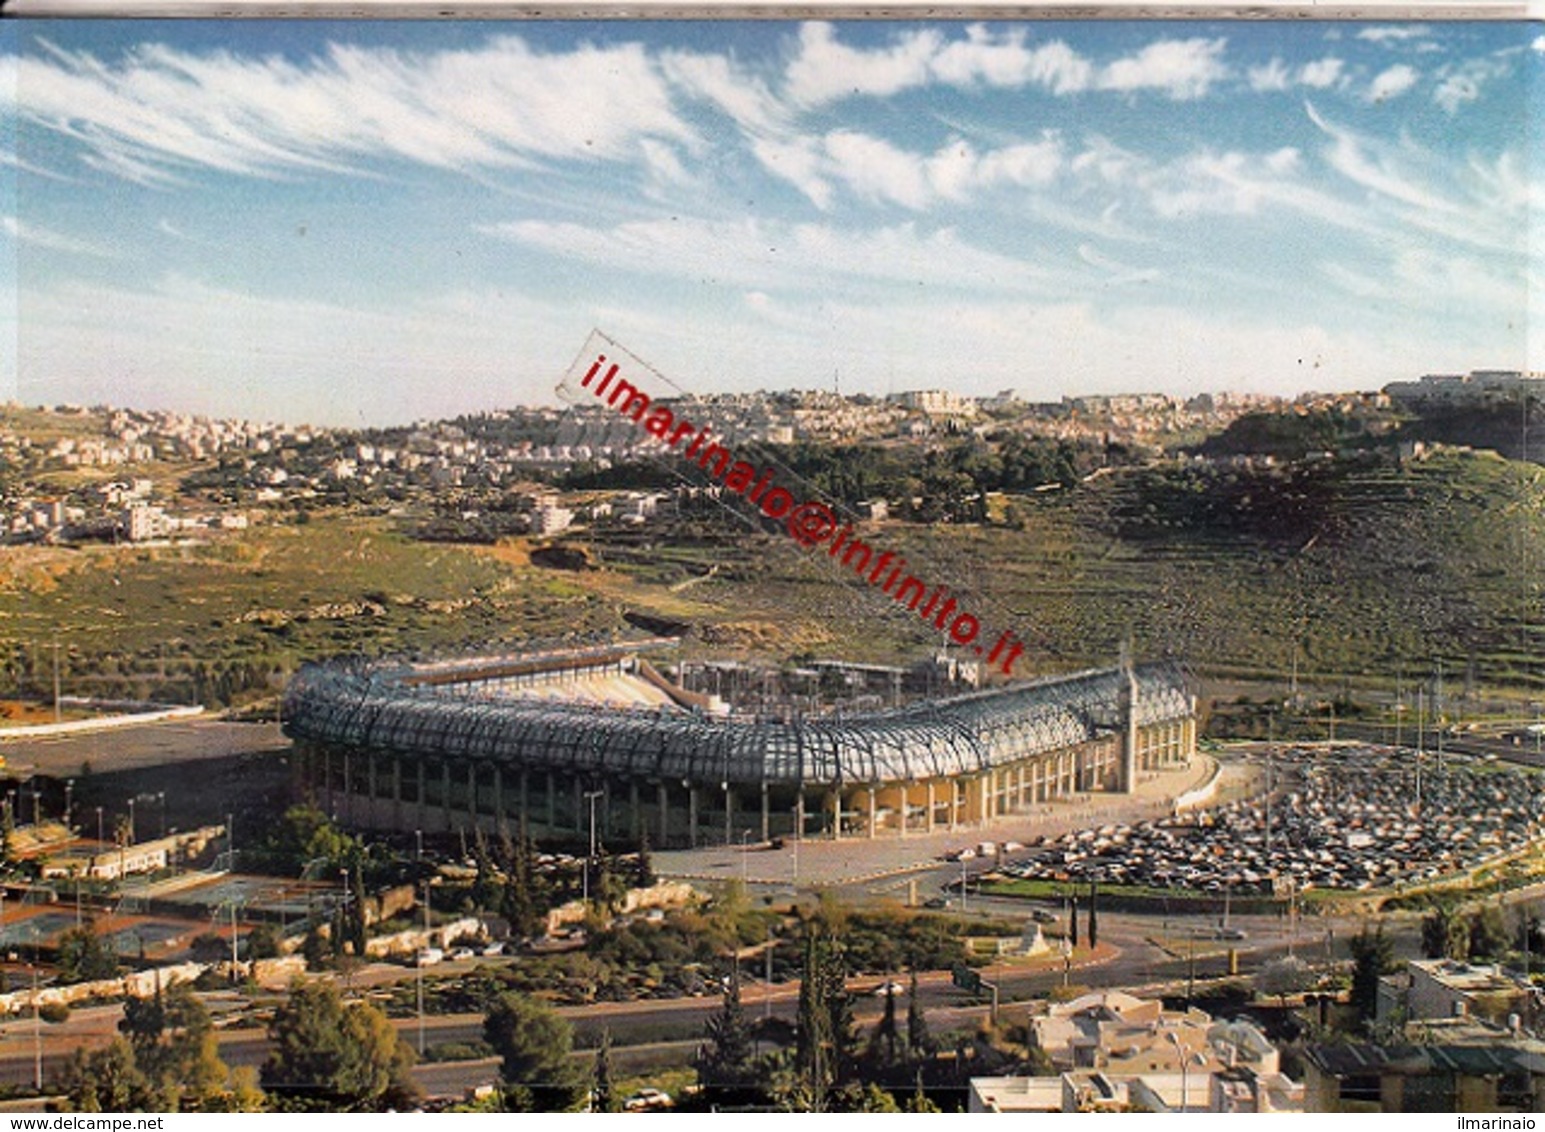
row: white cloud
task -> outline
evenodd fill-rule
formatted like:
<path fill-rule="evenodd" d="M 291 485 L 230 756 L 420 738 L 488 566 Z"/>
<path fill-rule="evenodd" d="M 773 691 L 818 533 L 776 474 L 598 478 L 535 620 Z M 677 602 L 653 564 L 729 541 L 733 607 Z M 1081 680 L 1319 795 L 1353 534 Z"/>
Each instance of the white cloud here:
<path fill-rule="evenodd" d="M 1371 231 L 1383 233 L 1375 247 L 1393 261 L 1402 254 L 1424 250 L 1457 261 L 1482 253 L 1492 265 L 1491 271 L 1522 270 L 1530 255 L 1526 235 L 1531 214 L 1545 203 L 1545 186 L 1519 172 L 1524 161 L 1515 150 L 1504 150 L 1489 161 L 1475 154 L 1462 166 L 1404 139 L 1397 143 L 1382 141 L 1330 123 L 1308 105 L 1309 118 L 1332 140 L 1323 156 L 1331 169 L 1362 197 L 1354 212 Z"/>
<path fill-rule="evenodd" d="M 1251 154 L 1236 152 L 1198 154 L 1171 165 L 1147 178 L 1152 187 L 1151 205 L 1159 216 L 1170 219 L 1208 214 L 1246 215 L 1255 213 L 1263 202 L 1289 203 L 1290 191 L 1284 182 L 1294 177 L 1301 165 L 1298 150 L 1284 148 L 1267 154 Z"/>
<path fill-rule="evenodd" d="M 753 154 L 766 170 L 792 184 L 808 197 L 818 208 L 825 210 L 831 205 L 833 188 L 821 173 L 822 159 L 818 143 L 815 139 L 801 137 L 788 140 L 754 138 L 751 142 Z"/>
<path fill-rule="evenodd" d="M 22 158 L 10 149 L 0 147 L 0 165 L 16 169 L 20 171 L 47 178 L 56 181 L 67 182 L 72 179 Z M 6 90 L 4 83 L 0 80 L 0 91 Z M 5 112 L 0 108 L 0 116 Z"/>
<path fill-rule="evenodd" d="M 1370 102 L 1381 102 L 1396 98 L 1410 90 L 1420 79 L 1419 73 L 1413 68 L 1404 64 L 1397 64 L 1380 73 L 1371 83 L 1366 96 Z"/>
<path fill-rule="evenodd" d="M 871 201 L 891 201 L 913 209 L 923 209 L 934 196 L 921 161 L 914 155 L 893 146 L 885 140 L 852 131 L 836 131 L 825 136 L 824 143 L 828 171 L 847 183 L 858 196 Z"/>
<path fill-rule="evenodd" d="M 1080 92 L 1089 88 L 1092 82 L 1093 65 L 1062 41 L 1052 41 L 1035 49 L 1028 64 L 1027 74 L 1030 80 L 1058 95 Z"/>
<path fill-rule="evenodd" d="M 1300 70 L 1300 81 L 1303 85 L 1317 89 L 1325 89 L 1336 85 L 1342 78 L 1344 62 L 1341 58 L 1327 57 L 1305 64 Z"/>
<path fill-rule="evenodd" d="M 88 241 L 80 240 L 22 220 L 12 215 L 0 215 L 0 230 L 14 242 L 65 253 L 102 258 L 117 258 L 118 253 Z"/>
<path fill-rule="evenodd" d="M 906 32 L 889 48 L 869 51 L 850 48 L 837 41 L 833 24 L 812 21 L 801 26 L 799 51 L 786 70 L 785 83 L 787 94 L 802 105 L 819 105 L 851 94 L 886 96 L 925 83 L 931 60 L 942 44 L 942 36 L 931 30 Z"/>
<path fill-rule="evenodd" d="M 13 114 L 85 144 L 88 163 L 111 174 L 146 183 L 172 180 L 197 168 L 264 176 L 345 171 L 366 158 L 391 159 L 462 171 L 527 165 L 544 158 L 630 159 L 642 137 L 692 145 L 696 136 L 674 111 L 668 85 L 641 46 L 626 44 L 603 49 L 584 45 L 564 53 L 541 53 L 514 36 L 500 36 L 472 50 L 405 51 L 334 44 L 301 60 L 179 50 L 152 44 L 113 62 L 52 47 L 46 55 L 20 57 Z"/>
<path fill-rule="evenodd" d="M 1252 68 L 1247 72 L 1251 88 L 1258 92 L 1275 92 L 1286 91 L 1296 84 L 1320 90 L 1336 85 L 1342 76 L 1344 61 L 1334 57 L 1327 57 L 1304 64 L 1295 70 L 1290 70 L 1280 58 L 1273 58 L 1267 66 Z"/>
<path fill-rule="evenodd" d="M 1092 64 L 1061 40 L 1052 40 L 1031 48 L 1026 45 L 1026 34 L 1023 29 L 1013 29 L 996 39 L 982 25 L 971 25 L 964 41 L 955 40 L 940 48 L 929 64 L 932 75 L 943 83 L 958 87 L 969 87 L 979 84 L 995 87 L 1018 87 L 1034 83 L 1056 94 L 1071 93 L 1088 89 L 1094 69 Z"/>
<path fill-rule="evenodd" d="M 1102 89 L 1127 92 L 1146 89 L 1161 91 L 1176 100 L 1191 100 L 1205 96 L 1213 84 L 1227 77 L 1229 72 L 1221 57 L 1226 44 L 1224 39 L 1193 38 L 1184 40 L 1162 40 L 1148 45 L 1134 56 L 1117 60 L 1104 68 L 1097 84 Z"/>
<path fill-rule="evenodd" d="M 639 144 L 646 172 L 655 185 L 673 188 L 689 187 L 697 184 L 697 178 L 688 172 L 673 149 L 665 143 L 648 138 L 640 139 Z"/>
<path fill-rule="evenodd" d="M 1425 25 L 1380 25 L 1362 29 L 1357 33 L 1356 39 L 1386 45 L 1398 44 L 1427 38 L 1431 33 L 1431 29 Z"/>
<path fill-rule="evenodd" d="M 1049 134 L 1037 142 L 1012 145 L 979 154 L 968 142 L 954 140 L 927 157 L 899 149 L 882 140 L 850 131 L 838 131 L 828 135 L 824 141 L 830 175 L 847 183 L 858 195 L 873 200 L 887 200 L 919 210 L 941 199 L 962 201 L 978 192 L 1006 185 L 1022 187 L 1044 186 L 1052 181 L 1063 166 L 1062 145 L 1057 136 Z"/>
<path fill-rule="evenodd" d="M 955 138 L 930 155 L 903 149 L 884 139 L 854 130 L 835 130 L 820 138 L 797 138 L 784 141 L 752 139 L 752 148 L 759 161 L 770 171 L 794 184 L 822 209 L 830 207 L 834 185 L 840 184 L 865 201 L 895 204 L 918 212 L 941 201 L 962 202 L 981 192 L 1003 187 L 1039 187 L 1050 183 L 1065 166 L 1061 138 L 1050 131 L 1034 142 L 1020 142 L 980 153 L 972 144 Z"/>
<path fill-rule="evenodd" d="M 688 218 L 629 222 L 609 227 L 527 220 L 493 226 L 487 233 L 556 255 L 646 274 L 760 290 L 810 288 L 816 280 L 861 280 L 954 288 L 1003 288 L 1022 290 L 1039 287 L 1044 274 L 1024 261 L 980 249 L 961 240 L 950 227 L 923 232 L 910 223 L 868 230 L 847 230 L 815 224 L 788 225 L 752 219 L 718 222 Z"/>
<path fill-rule="evenodd" d="M 789 116 L 786 109 L 771 93 L 761 79 L 745 72 L 726 56 L 680 51 L 665 51 L 659 57 L 661 69 L 671 83 L 695 97 L 709 101 L 745 129 L 760 133 L 774 132 L 785 127 Z"/>
<path fill-rule="evenodd" d="M 839 42 L 833 24 L 809 23 L 801 27 L 799 50 L 785 72 L 785 90 L 790 98 L 809 108 L 854 95 L 885 97 L 936 82 L 965 89 L 981 86 L 1013 88 L 1035 85 L 1060 96 L 1095 89 L 1122 92 L 1155 91 L 1180 101 L 1201 98 L 1230 73 L 1222 60 L 1225 39 L 1160 39 L 1132 54 L 1098 65 L 1058 39 L 1031 45 L 1023 29 L 1013 29 L 996 36 L 980 24 L 968 27 L 964 39 L 947 40 L 933 29 L 900 33 L 887 47 L 872 49 L 852 48 Z"/>
<path fill-rule="evenodd" d="M 1077 250 L 1079 258 L 1105 275 L 1103 282 L 1106 286 L 1120 286 L 1138 283 L 1149 283 L 1157 281 L 1162 275 L 1156 268 L 1138 268 L 1111 258 L 1089 244 L 1080 244 Z"/>
<path fill-rule="evenodd" d="M 1281 58 L 1273 58 L 1266 66 L 1251 68 L 1248 72 L 1248 77 L 1252 90 L 1260 92 L 1286 91 L 1292 83 L 1287 69 Z"/>
<path fill-rule="evenodd" d="M 1458 64 L 1445 65 L 1437 73 L 1439 80 L 1432 99 L 1452 116 L 1464 105 L 1477 100 L 1485 84 L 1508 75 L 1512 63 L 1505 57 L 1484 57 L 1467 60 Z"/>

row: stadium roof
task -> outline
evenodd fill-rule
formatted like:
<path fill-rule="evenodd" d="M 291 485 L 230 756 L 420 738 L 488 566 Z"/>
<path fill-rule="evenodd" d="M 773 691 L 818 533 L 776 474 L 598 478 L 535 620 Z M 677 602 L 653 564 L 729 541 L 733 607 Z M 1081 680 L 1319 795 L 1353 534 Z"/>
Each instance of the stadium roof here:
<path fill-rule="evenodd" d="M 431 685 L 405 665 L 373 665 L 355 660 L 307 664 L 296 676 L 286 693 L 285 730 L 292 738 L 420 757 L 488 760 L 512 767 L 683 781 L 821 786 L 967 775 L 1040 753 L 1074 746 L 1119 727 L 1124 676 L 1119 668 L 1084 671 L 877 712 L 797 719 L 712 717 L 681 709 L 617 709 L 570 703 L 470 697 L 441 664 Z M 1192 713 L 1192 701 L 1179 668 L 1170 663 L 1136 667 L 1138 724 L 1177 720 Z M 487 657 L 467 665 L 467 682 L 488 667 Z"/>

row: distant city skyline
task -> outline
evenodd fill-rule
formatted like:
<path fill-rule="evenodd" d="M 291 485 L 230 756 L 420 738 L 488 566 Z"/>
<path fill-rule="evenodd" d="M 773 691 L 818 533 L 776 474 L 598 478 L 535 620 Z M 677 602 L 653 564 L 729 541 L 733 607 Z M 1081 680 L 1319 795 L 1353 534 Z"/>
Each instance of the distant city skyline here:
<path fill-rule="evenodd" d="M 981 397 L 1011 388 L 1028 400 L 1127 392 L 1281 394 L 1366 389 L 1440 370 L 1541 369 L 1542 279 L 1533 212 L 1545 202 L 1544 158 L 1525 133 L 1545 40 L 1528 22 L 395 22 L 41 21 L 0 24 L 0 183 L 0 351 L 9 397 L 358 427 L 557 402 L 554 389 L 595 326 L 615 336 L 687 392 L 824 389 L 877 395 L 933 387 Z"/>

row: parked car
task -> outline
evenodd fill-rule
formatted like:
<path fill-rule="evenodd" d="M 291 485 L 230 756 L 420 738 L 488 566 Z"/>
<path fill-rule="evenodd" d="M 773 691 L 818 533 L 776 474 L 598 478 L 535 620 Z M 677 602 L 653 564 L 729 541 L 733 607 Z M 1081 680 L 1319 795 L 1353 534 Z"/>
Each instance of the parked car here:
<path fill-rule="evenodd" d="M 668 1093 L 654 1088 L 642 1088 L 625 1099 L 623 1107 L 627 1112 L 656 1111 L 674 1107 L 674 1101 Z"/>

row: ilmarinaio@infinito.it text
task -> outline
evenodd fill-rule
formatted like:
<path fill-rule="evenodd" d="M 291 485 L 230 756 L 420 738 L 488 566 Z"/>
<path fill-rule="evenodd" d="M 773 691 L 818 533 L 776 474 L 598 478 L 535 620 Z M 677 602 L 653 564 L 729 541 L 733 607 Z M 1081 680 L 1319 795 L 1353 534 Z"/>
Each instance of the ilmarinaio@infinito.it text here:
<path fill-rule="evenodd" d="M 797 501 L 791 492 L 774 482 L 772 471 L 737 459 L 733 451 L 711 438 L 708 429 L 681 418 L 621 373 L 621 364 L 600 353 L 580 381 L 581 386 L 699 468 L 726 490 L 751 501 L 767 518 L 782 522 L 790 537 L 808 552 L 824 546 L 827 556 L 874 587 L 964 648 L 968 647 L 1007 676 L 1025 648 L 1008 629 L 1001 632 L 989 651 L 978 642 L 983 636 L 979 618 L 963 608 L 945 584 L 933 585 L 906 571 L 906 559 L 856 538 L 852 525 L 840 524 L 832 508 L 820 501 Z"/>

